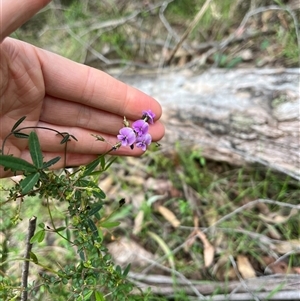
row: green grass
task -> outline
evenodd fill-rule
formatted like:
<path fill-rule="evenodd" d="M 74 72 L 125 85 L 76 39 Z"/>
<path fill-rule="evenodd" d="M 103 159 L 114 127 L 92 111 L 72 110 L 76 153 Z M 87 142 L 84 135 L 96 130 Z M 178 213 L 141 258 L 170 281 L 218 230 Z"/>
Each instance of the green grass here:
<path fill-rule="evenodd" d="M 12 36 L 53 51 L 76 61 L 103 68 L 111 66 L 92 55 L 91 50 L 103 55 L 109 60 L 115 61 L 112 66 L 117 65 L 121 66 L 127 62 L 142 63 L 152 66 L 157 64 L 164 44 L 170 33 L 159 18 L 160 6 L 143 5 L 139 2 L 95 1 L 84 2 L 69 1 L 68 6 L 61 7 L 53 5 L 48 9 L 40 13 L 18 30 Z M 269 11 L 273 14 L 270 20 L 264 21 L 262 13 L 250 17 L 244 29 L 257 34 L 250 38 L 232 43 L 219 51 L 215 51 L 210 57 L 208 63 L 223 68 L 232 68 L 237 67 L 243 62 L 239 52 L 246 50 L 252 51 L 254 57 L 250 64 L 260 66 L 267 56 L 274 60 L 275 67 L 279 64 L 288 67 L 298 67 L 299 49 L 295 31 L 295 24 L 291 17 L 285 10 L 281 11 Z M 202 43 L 222 41 L 228 38 L 238 27 L 246 14 L 250 9 L 250 2 L 225 0 L 212 3 L 197 25 L 185 41 L 190 51 Z M 177 0 L 169 3 L 164 12 L 165 17 L 177 38 L 182 35 L 204 3 L 204 0 L 195 0 L 181 1 Z M 274 5 L 285 8 L 281 1 L 272 1 L 262 0 L 256 2 L 256 7 Z M 110 22 L 127 18 L 134 13 L 138 14 L 120 26 Z M 170 41 L 170 48 L 174 47 L 177 41 L 174 35 Z M 267 34 L 260 34 L 262 26 L 269 29 Z M 109 22 L 112 26 L 106 26 Z"/>
<path fill-rule="evenodd" d="M 135 236 L 135 240 L 144 248 L 155 255 L 157 259 L 166 258 L 159 263 L 169 268 L 169 263 L 165 252 L 149 234 L 149 230 L 156 234 L 168 247 L 172 251 L 176 270 L 190 279 L 211 281 L 222 280 L 219 275 L 224 275 L 223 280 L 226 280 L 232 267 L 227 255 L 231 255 L 235 258 L 239 255 L 244 255 L 261 265 L 262 255 L 266 255 L 266 245 L 260 241 L 259 237 L 263 236 L 272 240 L 270 226 L 281 236 L 279 240 L 286 241 L 299 239 L 299 226 L 298 215 L 294 215 L 283 223 L 274 223 L 262 220 L 260 216 L 261 212 L 258 207 L 250 207 L 235 214 L 231 213 L 248 202 L 260 198 L 266 198 L 284 203 L 297 204 L 300 197 L 300 184 L 296 181 L 274 171 L 268 170 L 261 166 L 235 167 L 220 163 L 213 162 L 202 158 L 200 150 L 194 149 L 190 151 L 177 146 L 172 152 L 154 151 L 140 159 L 131 160 L 129 165 L 126 158 L 119 158 L 107 176 L 113 176 L 116 180 L 115 185 L 121 185 L 120 193 L 126 196 L 127 201 L 135 198 L 138 193 L 144 194 L 144 199 L 138 208 L 128 204 L 123 207 L 116 214 L 115 219 L 123 221 L 121 227 L 109 231 L 105 237 L 108 244 L 111 234 L 117 239 L 125 235 L 130 237 L 133 227 L 132 222 L 139 210 L 144 211 L 144 218 L 141 231 Z M 25 199 L 22 205 L 19 217 L 19 223 L 15 226 L 8 221 L 15 220 L 19 204 L 5 204 L 1 206 L 1 215 L 6 217 L 1 230 L 13 244 L 9 246 L 9 257 L 13 258 L 22 252 L 22 244 L 16 242 L 25 241 L 26 231 L 26 221 L 33 215 L 38 216 L 38 223 L 43 222 L 47 224 L 47 206 L 41 200 L 34 197 Z M 57 238 L 52 239 L 49 235 L 50 248 L 45 244 L 39 246 L 39 256 L 45 265 L 56 269 L 61 265 L 72 264 L 74 260 L 74 250 L 70 249 Z M 207 232 L 207 238 L 216 249 L 214 260 L 210 268 L 204 268 L 203 244 L 197 239 L 186 252 L 183 247 L 184 243 L 193 229 L 195 215 L 199 220 L 199 226 L 206 229 L 223 217 L 231 214 L 229 218 L 218 224 L 213 232 Z M 180 195 L 170 196 L 162 199 L 158 198 L 156 189 L 144 190 L 140 184 L 134 184 L 127 180 L 138 174 L 142 174 L 145 182 L 148 178 L 154 178 L 159 181 L 171 180 L 173 187 L 179 191 Z M 169 222 L 155 210 L 157 205 L 161 205 L 173 212 L 182 224 L 176 229 L 172 228 Z M 51 206 L 53 217 L 57 222 L 64 219 L 64 204 L 54 202 Z M 265 204 L 265 209 L 277 216 L 284 216 L 289 213 L 287 209 L 280 207 L 275 204 Z M 118 199 L 118 192 L 108 196 L 106 210 L 114 210 Z M 18 278 L 18 273 L 14 262 L 5 269 L 12 271 L 10 278 L 13 284 Z M 176 293 L 173 300 L 189 300 L 185 293 Z M 295 254 L 290 259 L 290 265 L 294 266 L 300 262 L 299 256 Z M 223 262 L 222 272 L 215 273 L 214 269 L 222 257 Z M 194 191 L 193 197 L 186 198 L 184 185 Z M 59 291 L 55 289 L 52 296 L 47 295 L 48 300 L 55 300 Z M 163 297 L 153 297 L 148 300 L 167 300 Z M 47 296 L 40 289 L 36 296 Z M 126 177 L 116 176 L 120 169 Z M 39 268 L 33 268 L 34 274 L 38 274 Z M 2 193 L 2 203 L 6 193 Z"/>
<path fill-rule="evenodd" d="M 142 158 L 130 161 L 124 158 L 119 158 L 107 175 L 114 179 L 112 186 L 120 188 L 108 196 L 106 210 L 110 211 L 117 206 L 119 199 L 125 196 L 129 203 L 120 209 L 114 218 L 122 222 L 121 226 L 107 232 L 104 237 L 107 243 L 122 236 L 132 237 L 135 216 L 142 210 L 144 214 L 141 231 L 133 237 L 142 247 L 156 255 L 157 260 L 165 256 L 165 252 L 149 235 L 149 231 L 156 233 L 173 252 L 176 270 L 191 279 L 195 278 L 210 281 L 220 280 L 219 274 L 213 270 L 224 258 L 224 266 L 222 271 L 225 280 L 229 278 L 231 265 L 228 255 L 236 256 L 244 255 L 263 265 L 262 255 L 267 253 L 268 245 L 261 242 L 260 236 L 271 240 L 277 235 L 277 241 L 286 241 L 299 240 L 299 213 L 286 218 L 291 212 L 290 208 L 269 204 L 248 208 L 235 214 L 231 213 L 251 201 L 264 198 L 288 204 L 297 205 L 300 198 L 300 183 L 277 172 L 258 165 L 238 167 L 219 162 L 214 162 L 204 159 L 199 149 L 186 149 L 178 144 L 171 152 L 154 149 Z M 112 1 L 93 1 L 85 2 L 72 1 L 63 9 L 53 8 L 40 13 L 12 36 L 56 52 L 79 62 L 84 62 L 89 53 L 87 44 L 100 53 L 108 47 L 107 58 L 124 62 L 132 60 L 149 64 L 155 63 L 155 58 L 162 48 L 156 45 L 157 41 L 165 41 L 168 33 L 158 18 L 159 8 L 152 11 L 143 10 L 139 17 L 122 26 L 91 30 L 92 26 L 105 21 L 116 20 L 127 16 L 140 7 L 135 6 L 138 2 L 127 2 L 123 4 Z M 6 191 L 0 191 L 1 243 L 1 262 L 20 255 L 23 251 L 28 219 L 34 215 L 38 217 L 38 223 L 48 223 L 48 211 L 45 202 L 35 197 L 23 199 L 23 202 L 5 203 Z M 249 8 L 249 2 L 234 6 L 237 2 L 230 0 L 225 0 L 210 8 L 188 38 L 188 43 L 194 42 L 219 41 L 226 38 L 239 24 Z M 274 54 L 282 66 L 295 67 L 298 63 L 299 52 L 293 23 L 290 17 L 284 13 L 288 21 L 289 29 L 283 29 L 274 14 L 275 22 L 270 22 L 271 29 L 276 33 L 268 36 L 260 35 L 251 40 L 251 50 L 260 54 L 257 59 Z M 203 4 L 204 0 L 179 1 L 170 3 L 164 14 L 177 34 L 181 35 Z M 52 267 L 75 263 L 75 250 L 66 247 L 65 241 L 49 236 L 50 249 L 45 243 L 39 250 L 44 253 L 43 262 Z M 197 239 L 187 252 L 183 249 L 183 245 L 193 230 L 195 215 L 199 220 L 199 225 L 204 231 L 214 224 L 219 223 L 213 230 L 206 233 L 209 242 L 215 246 L 216 250 L 213 264 L 208 268 L 204 268 L 203 244 Z M 236 46 L 239 50 L 247 49 L 249 45 L 241 43 L 212 57 L 219 67 L 230 68 L 239 64 Z M 5 280 L 9 286 L 18 284 L 20 273 L 19 262 L 12 262 L 2 265 L 1 270 L 11 276 Z M 160 182 L 171 181 L 173 192 L 167 189 L 167 195 L 163 198 L 164 191 L 159 191 L 153 187 L 145 189 L 143 185 L 150 177 Z M 178 228 L 174 229 L 166 219 L 157 212 L 157 205 L 162 205 L 174 213 L 181 224 Z M 60 288 L 55 288 L 52 295 L 46 295 L 41 286 L 36 293 L 36 300 L 42 296 L 48 300 L 64 300 Z M 64 220 L 65 205 L 54 201 L 51 207 L 55 222 Z M 300 255 L 293 254 L 288 261 L 291 266 L 300 266 Z M 174 300 L 190 300 L 183 291 L 174 295 Z M 262 219 L 272 216 L 281 217 L 285 221 L 275 223 Z M 262 1 L 257 1 L 257 5 L 277 4 L 283 5 L 282 1 Z M 250 21 L 255 30 L 261 16 Z M 168 300 L 164 297 L 153 296 L 149 300 Z M 132 204 L 139 197 L 139 207 Z M 39 268 L 33 268 L 34 274 L 38 276 Z M 231 216 L 219 224 L 221 217 Z M 169 268 L 168 260 L 164 259 L 163 264 Z M 134 181 L 132 177 L 139 177 L 143 181 Z M 67 25 L 72 30 L 73 36 L 66 29 Z"/>

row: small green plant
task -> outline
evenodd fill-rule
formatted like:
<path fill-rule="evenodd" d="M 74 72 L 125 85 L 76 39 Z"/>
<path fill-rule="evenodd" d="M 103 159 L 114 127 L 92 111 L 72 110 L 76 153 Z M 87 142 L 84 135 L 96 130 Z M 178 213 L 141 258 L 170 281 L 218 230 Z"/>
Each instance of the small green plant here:
<path fill-rule="evenodd" d="M 0 264 L 0 300 L 26 300 L 36 298 L 42 298 L 45 293 L 59 296 L 65 300 L 147 300 L 143 297 L 131 295 L 134 285 L 126 279 L 130 267 L 129 263 L 123 271 L 120 266 L 115 266 L 105 245 L 103 231 L 118 226 L 119 222 L 113 218 L 114 213 L 125 204 L 124 198 L 120 200 L 118 206 L 107 216 L 103 209 L 104 205 L 105 193 L 98 185 L 99 176 L 109 168 L 115 159 L 111 157 L 106 160 L 105 153 L 89 164 L 70 171 L 66 169 L 60 172 L 52 171 L 48 169 L 59 161 L 61 157 L 55 157 L 44 163 L 43 155 L 37 134 L 33 130 L 28 134 L 23 131 L 33 129 L 28 127 L 18 128 L 26 117 L 22 117 L 13 127 L 9 135 L 4 139 L 0 159 L 0 166 L 15 173 L 23 173 L 23 178 L 12 187 L 3 189 L 7 195 L 6 199 L 0 203 L 2 208 L 6 204 L 10 205 L 21 201 L 14 214 L 9 220 L 3 218 L 2 230 L 9 231 L 20 222 L 28 199 L 33 198 L 38 202 L 44 202 L 47 208 L 49 225 L 38 221 L 38 230 L 35 225 L 40 217 L 33 216 L 30 218 L 24 257 L 17 256 L 13 258 L 9 258 L 10 249 L 4 240 L 2 247 L 2 256 Z M 139 147 L 145 150 L 151 142 L 151 137 L 148 131 L 148 123 L 153 123 L 154 114 L 150 111 L 144 111 L 143 118 L 133 123 L 131 127 L 124 117 L 124 126 L 117 137 L 119 141 L 108 152 L 112 152 L 121 146 Z M 74 250 L 75 261 L 66 262 L 57 256 L 55 265 L 45 264 L 42 256 L 32 250 L 33 245 L 40 249 L 49 235 L 55 235 L 59 240 L 60 244 Z M 11 135 L 20 139 L 27 139 L 32 163 L 13 156 L 4 154 L 5 143 Z M 23 267 L 21 280 L 9 275 L 9 263 L 23 261 Z M 61 144 L 65 145 L 66 151 L 68 142 L 77 138 L 68 133 L 62 133 L 50 128 L 42 128 L 54 132 L 61 137 Z M 39 267 L 39 272 L 34 281 L 28 284 L 29 270 L 29 264 Z M 64 220 L 55 219 L 53 206 L 57 206 L 64 203 Z M 96 136 L 97 140 L 105 142 L 102 137 Z"/>

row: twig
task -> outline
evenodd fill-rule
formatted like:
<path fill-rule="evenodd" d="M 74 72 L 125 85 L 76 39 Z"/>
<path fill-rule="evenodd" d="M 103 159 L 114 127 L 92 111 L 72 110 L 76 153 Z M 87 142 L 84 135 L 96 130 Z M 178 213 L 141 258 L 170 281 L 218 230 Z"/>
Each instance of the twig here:
<path fill-rule="evenodd" d="M 150 265 L 158 267 L 164 271 L 166 271 L 172 273 L 173 273 L 180 278 L 182 282 L 186 284 L 195 295 L 198 296 L 199 300 L 207 300 L 207 298 L 200 293 L 195 287 L 192 282 L 188 279 L 181 273 L 173 269 L 171 269 L 163 265 L 162 265 L 158 262 L 150 259 L 140 255 L 138 256 L 152 264 Z M 129 273 L 129 278 L 131 274 L 132 275 L 134 275 Z M 167 255 L 168 257 L 168 254 Z M 174 284 L 174 281 L 173 282 Z"/>
<path fill-rule="evenodd" d="M 240 24 L 239 29 L 238 27 L 237 31 L 245 27 L 246 24 L 249 18 L 254 15 L 260 13 L 264 12 L 268 10 L 282 10 L 288 12 L 291 16 L 293 20 L 294 24 L 295 31 L 297 39 L 298 48 L 300 49 L 300 36 L 297 18 L 295 14 L 289 6 L 282 7 L 274 5 L 270 5 L 272 6 L 260 7 L 258 8 L 250 11 L 247 13 Z M 299 66 L 300 64 L 300 57 L 299 59 Z"/>
<path fill-rule="evenodd" d="M 28 232 L 25 249 L 24 259 L 25 259 L 23 264 L 22 271 L 21 287 L 23 288 L 21 295 L 21 301 L 27 301 L 28 299 L 28 290 L 27 292 L 28 284 L 29 266 L 30 260 L 29 262 L 30 257 L 30 253 L 32 248 L 32 243 L 31 245 L 30 241 L 34 234 L 36 227 L 36 221 L 37 219 L 34 215 L 29 221 Z"/>
<path fill-rule="evenodd" d="M 252 201 L 236 209 L 230 213 L 226 215 L 221 218 L 216 222 L 204 230 L 202 231 L 205 233 L 221 223 L 230 218 L 234 215 L 240 212 L 246 210 L 244 209 L 250 208 L 258 203 L 264 203 L 276 205 L 280 207 L 285 207 L 294 208 L 298 210 L 300 210 L 300 205 L 295 205 L 272 200 L 268 199 L 258 199 L 253 201 Z"/>
<path fill-rule="evenodd" d="M 197 14 L 194 19 L 190 24 L 186 30 L 183 34 L 179 41 L 171 53 L 169 58 L 166 62 L 166 65 L 169 65 L 173 59 L 176 53 L 181 46 L 184 41 L 191 32 L 195 27 L 202 17 L 208 8 L 210 3 L 213 0 L 206 0 L 206 1 L 199 12 Z"/>
<path fill-rule="evenodd" d="M 279 291 L 281 292 L 273 293 L 275 294 L 269 292 L 265 293 L 266 292 L 257 293 L 259 300 L 280 301 L 285 300 L 285 301 L 289 300 L 293 301 L 298 300 L 300 296 L 299 291 Z M 217 295 L 214 296 L 209 300 L 214 301 L 247 301 L 252 300 L 252 295 L 248 293 L 240 293 L 229 296 L 227 295 Z"/>
<path fill-rule="evenodd" d="M 164 12 L 170 2 L 164 2 L 161 7 L 159 11 L 159 17 L 164 26 L 167 30 L 170 36 L 171 35 L 176 41 L 176 42 L 180 42 L 180 38 L 177 34 L 172 28 L 168 21 L 167 20 L 164 15 Z"/>
<path fill-rule="evenodd" d="M 213 229 L 218 225 L 225 221 L 225 220 L 229 219 L 236 214 L 248 208 L 250 208 L 258 203 L 266 203 L 276 205 L 282 207 L 296 208 L 296 209 L 300 210 L 300 205 L 295 205 L 287 203 L 280 202 L 268 199 L 258 199 L 253 201 L 252 201 L 236 209 L 235 210 L 219 219 L 219 220 L 210 226 L 202 230 L 203 233 L 207 233 L 209 231 Z M 151 264 L 146 268 L 143 271 L 143 273 L 148 273 L 154 266 L 159 265 L 159 263 L 164 261 L 167 257 L 168 256 L 164 255 Z M 196 235 L 189 237 L 186 241 L 178 246 L 172 250 L 172 253 L 175 254 L 181 250 L 186 244 L 188 241 L 193 239 L 197 236 Z"/>
<path fill-rule="evenodd" d="M 235 273 L 239 280 L 242 286 L 247 290 L 250 295 L 251 293 L 252 298 L 250 299 L 254 298 L 255 301 L 260 301 L 255 294 L 253 294 L 248 286 L 245 282 L 241 275 L 240 276 L 240 272 L 239 272 L 235 261 L 232 255 L 230 255 L 229 258 L 234 269 Z"/>

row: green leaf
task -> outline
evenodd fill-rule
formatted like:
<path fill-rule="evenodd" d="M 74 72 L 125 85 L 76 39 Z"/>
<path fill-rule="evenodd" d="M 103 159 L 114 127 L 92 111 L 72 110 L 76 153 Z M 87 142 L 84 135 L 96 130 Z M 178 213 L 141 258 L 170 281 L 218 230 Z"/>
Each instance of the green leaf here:
<path fill-rule="evenodd" d="M 61 158 L 62 157 L 57 156 L 59 157 L 56 157 L 52 159 L 47 162 L 44 163 L 42 167 L 44 169 L 45 169 L 57 163 Z"/>
<path fill-rule="evenodd" d="M 69 141 L 70 139 L 69 140 L 70 136 L 68 133 L 66 134 L 65 135 L 61 141 L 60 144 L 63 144 Z"/>
<path fill-rule="evenodd" d="M 66 231 L 66 235 L 68 240 L 71 240 L 71 232 L 68 228 Z"/>
<path fill-rule="evenodd" d="M 101 292 L 96 291 L 94 292 L 95 300 L 98 301 L 105 301 L 103 294 L 99 293 Z"/>
<path fill-rule="evenodd" d="M 92 290 L 88 292 L 85 294 L 83 301 L 84 300 L 90 300 L 90 298 L 94 291 Z"/>
<path fill-rule="evenodd" d="M 120 266 L 118 264 L 116 267 L 116 272 L 120 275 L 122 275 L 122 271 Z"/>
<path fill-rule="evenodd" d="M 99 184 L 95 183 L 91 180 L 89 180 L 81 179 L 77 181 L 77 185 L 80 187 L 86 188 L 87 187 L 92 188 L 92 191 L 91 191 L 95 197 L 102 199 L 106 198 L 106 196 L 105 194 L 98 185 Z"/>
<path fill-rule="evenodd" d="M 87 220 L 89 227 L 90 228 L 92 232 L 92 236 L 96 237 L 97 239 L 98 235 L 98 230 L 95 224 L 92 220 L 88 218 Z"/>
<path fill-rule="evenodd" d="M 35 132 L 31 132 L 29 135 L 29 149 L 32 160 L 35 166 L 39 169 L 41 169 L 43 165 L 43 157 L 42 152 L 37 134 Z"/>
<path fill-rule="evenodd" d="M 117 226 L 120 225 L 120 222 L 116 221 L 105 221 L 100 224 L 102 226 L 100 227 L 107 228 L 112 228 Z"/>
<path fill-rule="evenodd" d="M 100 199 L 104 199 L 106 198 L 106 194 L 99 188 L 97 190 L 93 190 L 93 192 L 92 192 L 94 196 Z"/>
<path fill-rule="evenodd" d="M 130 270 L 131 264 L 129 263 L 123 272 L 123 275 L 121 276 L 126 277 L 127 276 Z"/>
<path fill-rule="evenodd" d="M 56 232 L 60 232 L 66 229 L 67 228 L 63 226 L 55 229 Z"/>
<path fill-rule="evenodd" d="M 88 214 L 90 215 L 88 216 L 92 216 L 94 215 L 103 207 L 103 203 L 101 202 L 96 203 L 91 209 L 90 209 Z"/>
<path fill-rule="evenodd" d="M 0 166 L 3 166 L 14 171 L 21 171 L 30 173 L 38 171 L 37 170 L 37 168 L 32 164 L 22 159 L 8 155 L 0 155 Z"/>
<path fill-rule="evenodd" d="M 26 194 L 32 190 L 32 189 L 38 181 L 40 177 L 40 173 L 38 172 L 30 174 L 20 181 L 20 184 L 22 191 L 23 194 Z"/>
<path fill-rule="evenodd" d="M 105 168 L 105 160 L 104 156 L 101 156 L 100 159 L 101 169 L 104 170 Z"/>
<path fill-rule="evenodd" d="M 15 132 L 14 131 L 26 118 L 26 116 L 24 116 L 20 118 L 14 125 L 11 130 L 11 132 Z"/>
<path fill-rule="evenodd" d="M 84 177 L 90 175 L 93 171 L 98 165 L 99 164 L 99 160 L 97 157 L 97 159 L 93 161 L 87 165 L 85 171 L 83 173 L 82 177 Z"/>
<path fill-rule="evenodd" d="M 117 160 L 117 157 L 112 157 L 108 163 L 106 165 L 104 170 L 106 171 L 112 164 L 113 163 Z"/>
<path fill-rule="evenodd" d="M 38 259 L 36 255 L 32 252 L 30 250 L 30 254 L 29 252 L 30 256 L 31 260 L 32 259 L 35 264 L 38 264 Z"/>
<path fill-rule="evenodd" d="M 32 238 L 31 237 L 30 242 L 31 244 L 35 242 L 39 242 L 39 243 L 43 241 L 45 237 L 45 230 L 41 230 L 37 232 L 36 232 Z"/>
<path fill-rule="evenodd" d="M 45 228 L 45 224 L 43 223 L 39 223 L 38 226 L 39 227 L 43 229 Z"/>
<path fill-rule="evenodd" d="M 24 133 L 18 132 L 14 132 L 13 135 L 17 138 L 26 138 L 26 140 L 29 136 L 29 135 Z"/>

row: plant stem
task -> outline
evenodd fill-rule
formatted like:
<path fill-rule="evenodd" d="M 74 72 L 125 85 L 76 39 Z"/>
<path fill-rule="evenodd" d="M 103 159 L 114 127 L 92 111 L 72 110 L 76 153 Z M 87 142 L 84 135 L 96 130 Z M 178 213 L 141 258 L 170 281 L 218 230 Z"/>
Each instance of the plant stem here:
<path fill-rule="evenodd" d="M 24 258 L 25 258 L 22 269 L 22 274 L 21 285 L 23 289 L 21 296 L 21 301 L 27 301 L 28 299 L 28 290 L 27 292 L 28 284 L 29 264 L 30 254 L 32 246 L 32 245 L 30 241 L 34 234 L 36 227 L 36 222 L 37 218 L 34 216 L 29 220 L 28 233 L 26 241 L 25 251 Z"/>

